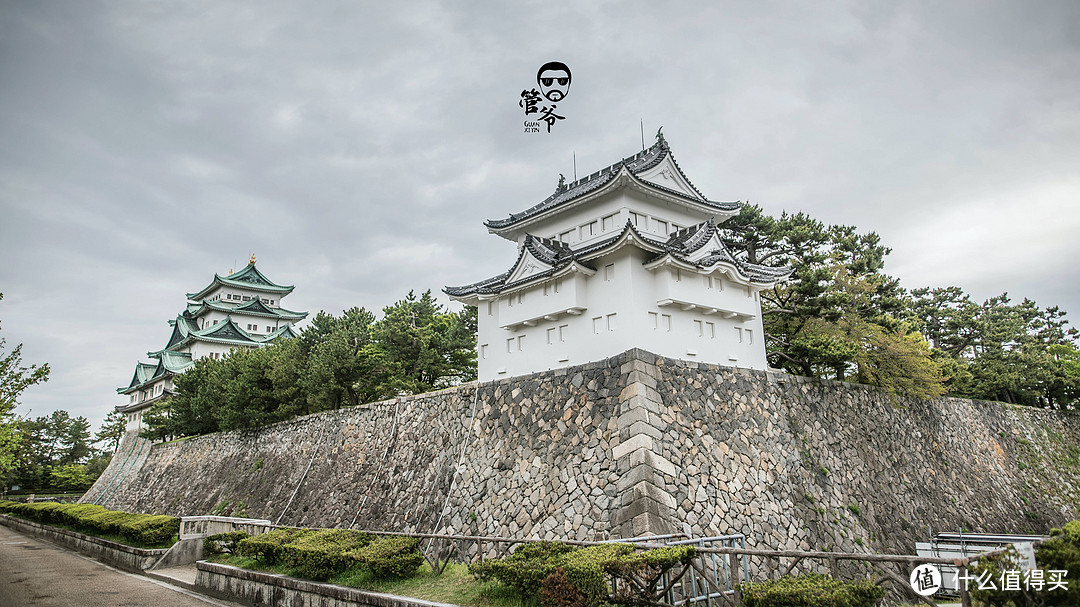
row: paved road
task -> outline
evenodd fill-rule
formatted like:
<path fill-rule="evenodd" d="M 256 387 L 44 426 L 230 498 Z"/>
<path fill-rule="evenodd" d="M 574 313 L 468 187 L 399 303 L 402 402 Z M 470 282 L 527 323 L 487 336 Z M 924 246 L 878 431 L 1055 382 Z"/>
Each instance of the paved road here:
<path fill-rule="evenodd" d="M 241 607 L 237 604 L 215 600 L 144 577 L 120 571 L 78 554 L 0 526 L 0 607 L 209 607 Z"/>

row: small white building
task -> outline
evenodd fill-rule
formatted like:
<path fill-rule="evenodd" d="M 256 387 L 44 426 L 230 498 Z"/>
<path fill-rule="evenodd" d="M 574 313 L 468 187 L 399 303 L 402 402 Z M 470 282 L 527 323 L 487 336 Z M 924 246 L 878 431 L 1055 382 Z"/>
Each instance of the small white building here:
<path fill-rule="evenodd" d="M 601 360 L 638 347 L 666 357 L 765 370 L 766 366 L 759 292 L 789 275 L 790 269 L 754 265 L 733 257 L 719 237 L 717 226 L 738 213 L 742 203 L 710 201 L 690 183 L 661 135 L 652 147 L 570 184 L 560 183 L 553 195 L 525 211 L 485 223 L 489 231 L 518 244 L 518 259 L 506 273 L 473 284 L 443 289 L 451 298 L 478 308 L 478 379 L 486 381 Z"/>
<path fill-rule="evenodd" d="M 185 308 L 175 319 L 168 321 L 173 330 L 165 347 L 147 354 L 155 363 L 138 363 L 131 381 L 127 387 L 118 388 L 117 393 L 127 396 L 127 402 L 115 408 L 126 415 L 128 431 L 138 431 L 142 426 L 142 414 L 150 406 L 173 393 L 173 377 L 191 367 L 194 361 L 204 357 L 221 358 L 236 350 L 257 348 L 283 337 L 296 337 L 292 325 L 306 317 L 308 312 L 294 312 L 281 307 L 281 300 L 293 291 L 294 286 L 276 285 L 257 270 L 253 255 L 249 264 L 238 272 L 222 276 L 215 274 L 210 284 L 198 291 L 186 295 L 188 302 Z"/>

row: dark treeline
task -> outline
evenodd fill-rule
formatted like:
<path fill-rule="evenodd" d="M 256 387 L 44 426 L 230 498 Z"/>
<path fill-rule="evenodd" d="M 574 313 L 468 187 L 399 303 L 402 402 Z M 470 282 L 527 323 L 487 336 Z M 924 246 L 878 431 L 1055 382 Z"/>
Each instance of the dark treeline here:
<path fill-rule="evenodd" d="M 382 319 L 362 308 L 351 308 L 338 317 L 321 311 L 296 339 L 285 339 L 264 348 L 238 351 L 223 359 L 200 358 L 188 371 L 174 378 L 177 394 L 153 406 L 144 418 L 148 427 L 143 436 L 158 439 L 251 428 L 307 414 L 389 398 L 399 395 L 426 392 L 476 378 L 475 332 L 476 310 L 470 307 L 458 313 L 447 312 L 427 291 L 417 298 L 413 293 L 383 310 Z"/>
<path fill-rule="evenodd" d="M 1043 308 L 1027 298 L 1016 304 L 1004 293 L 978 304 L 958 287 L 904 289 L 896 279 L 884 273 L 885 257 L 891 252 L 874 232 L 860 234 L 854 226 L 826 225 L 802 213 L 772 218 L 753 205 L 746 205 L 740 215 L 724 224 L 727 246 L 748 262 L 794 267 L 791 280 L 761 293 L 768 359 L 771 365 L 796 374 L 879 385 L 897 393 L 926 397 L 948 395 L 1054 408 L 1075 407 L 1080 399 L 1080 355 L 1075 342 L 1077 330 L 1069 326 L 1065 312 L 1056 307 Z"/>

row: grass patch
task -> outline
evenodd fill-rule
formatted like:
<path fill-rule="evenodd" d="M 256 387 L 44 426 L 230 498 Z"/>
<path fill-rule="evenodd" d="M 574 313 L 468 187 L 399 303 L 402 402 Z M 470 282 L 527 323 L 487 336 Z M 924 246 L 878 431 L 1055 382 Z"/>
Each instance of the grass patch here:
<path fill-rule="evenodd" d="M 330 579 L 330 583 L 366 590 L 469 607 L 538 607 L 540 601 L 524 602 L 517 598 L 515 591 L 496 582 L 479 582 L 468 571 L 467 565 L 452 562 L 440 577 L 433 575 L 429 566 L 425 562 L 414 577 L 405 579 L 375 580 L 370 571 L 364 568 L 350 569 Z M 264 566 L 256 558 L 228 555 L 213 556 L 209 561 L 248 569 L 298 577 L 293 569 L 285 566 Z"/>

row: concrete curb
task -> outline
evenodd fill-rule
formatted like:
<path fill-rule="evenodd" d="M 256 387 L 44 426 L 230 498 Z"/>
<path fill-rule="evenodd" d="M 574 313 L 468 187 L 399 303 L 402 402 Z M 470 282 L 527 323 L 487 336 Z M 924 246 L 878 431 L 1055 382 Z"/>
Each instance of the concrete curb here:
<path fill-rule="evenodd" d="M 165 549 L 148 549 L 138 548 L 61 528 L 0 514 L 0 523 L 17 531 L 43 539 L 91 557 L 95 559 L 129 572 L 142 573 L 156 565 L 169 550 Z"/>
<path fill-rule="evenodd" d="M 322 607 L 356 607 L 361 606 L 384 607 L 457 607 L 452 605 L 362 590 L 331 584 L 308 581 L 277 574 L 255 571 L 200 560 L 196 564 L 197 572 L 195 585 L 198 592 L 220 599 L 240 602 L 258 607 L 277 605 L 318 605 Z"/>

